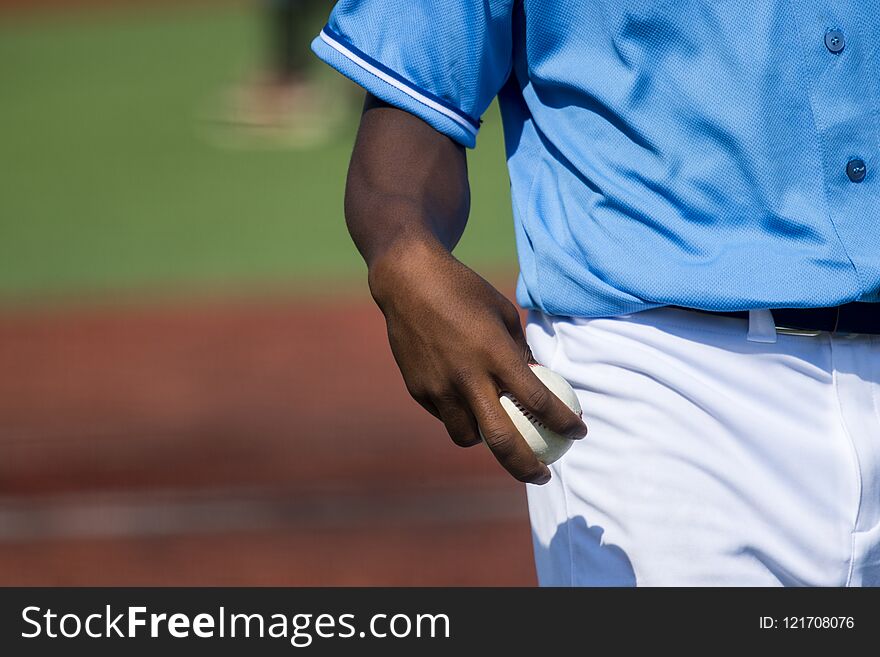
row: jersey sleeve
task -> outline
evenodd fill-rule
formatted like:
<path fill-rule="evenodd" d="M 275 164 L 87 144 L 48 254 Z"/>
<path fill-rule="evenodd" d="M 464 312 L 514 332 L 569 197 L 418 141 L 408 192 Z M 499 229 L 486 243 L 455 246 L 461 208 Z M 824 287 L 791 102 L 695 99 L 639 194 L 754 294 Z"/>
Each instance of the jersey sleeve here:
<path fill-rule="evenodd" d="M 336 4 L 325 27 L 312 43 L 312 48 L 319 58 L 385 102 L 418 116 L 437 130 L 467 147 L 473 147 L 483 114 L 505 82 L 511 70 L 512 52 L 512 0 L 342 0 Z"/>

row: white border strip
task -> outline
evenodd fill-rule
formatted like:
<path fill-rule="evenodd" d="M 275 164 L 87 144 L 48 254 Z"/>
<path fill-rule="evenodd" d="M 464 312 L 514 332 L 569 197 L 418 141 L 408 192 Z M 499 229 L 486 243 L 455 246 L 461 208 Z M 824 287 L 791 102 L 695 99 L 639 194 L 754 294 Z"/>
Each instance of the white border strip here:
<path fill-rule="evenodd" d="M 325 43 L 365 70 L 419 102 L 451 119 L 475 136 L 479 130 L 454 112 L 421 94 L 380 70 L 349 50 L 322 30 L 320 36 Z"/>

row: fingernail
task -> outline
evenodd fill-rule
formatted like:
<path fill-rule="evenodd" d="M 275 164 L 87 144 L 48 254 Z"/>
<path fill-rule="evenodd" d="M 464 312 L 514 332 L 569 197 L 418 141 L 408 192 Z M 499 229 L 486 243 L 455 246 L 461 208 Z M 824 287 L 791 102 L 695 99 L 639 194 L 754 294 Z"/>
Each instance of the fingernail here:
<path fill-rule="evenodd" d="M 585 437 L 588 432 L 588 427 L 582 423 L 570 432 L 569 437 L 573 440 L 578 440 Z"/>
<path fill-rule="evenodd" d="M 543 474 L 539 479 L 534 482 L 538 485 L 542 485 L 548 483 L 552 476 L 550 470 L 545 466 Z"/>

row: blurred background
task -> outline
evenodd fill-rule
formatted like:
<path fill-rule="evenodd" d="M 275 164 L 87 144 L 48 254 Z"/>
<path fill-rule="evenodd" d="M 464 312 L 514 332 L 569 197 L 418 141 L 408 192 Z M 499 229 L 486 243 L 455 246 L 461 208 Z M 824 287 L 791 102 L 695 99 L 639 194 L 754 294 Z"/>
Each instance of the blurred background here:
<path fill-rule="evenodd" d="M 392 359 L 380 315 L 370 302 L 363 265 L 347 236 L 341 209 L 344 179 L 362 97 L 358 90 L 314 59 L 308 48 L 332 6 L 324 0 L 283 1 L 0 0 L 0 585 L 526 585 L 535 583 L 524 490 L 501 471 L 485 448 L 455 449 L 440 424 L 409 399 Z M 500 121 L 493 107 L 469 160 L 473 187 L 472 218 L 458 256 L 506 292 L 514 288 L 515 256 Z"/>

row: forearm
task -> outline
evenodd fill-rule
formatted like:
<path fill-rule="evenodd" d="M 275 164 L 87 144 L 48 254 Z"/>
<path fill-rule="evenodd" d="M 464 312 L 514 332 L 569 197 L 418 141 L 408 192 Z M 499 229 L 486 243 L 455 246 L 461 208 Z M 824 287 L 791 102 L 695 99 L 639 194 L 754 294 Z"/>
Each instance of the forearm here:
<path fill-rule="evenodd" d="M 368 96 L 350 166 L 346 188 L 345 211 L 349 232 L 371 271 L 386 257 L 396 260 L 406 253 L 429 249 L 453 250 L 464 230 L 469 210 L 469 190 L 464 149 L 417 118 Z"/>
<path fill-rule="evenodd" d="M 417 118 L 368 98 L 351 164 L 346 191 L 346 216 L 350 233 L 368 266 L 370 290 L 385 316 L 391 348 L 412 397 L 443 422 L 456 445 L 472 446 L 484 440 L 504 467 L 522 482 L 545 483 L 551 474 L 525 442 L 498 401 L 503 390 L 521 401 L 550 429 L 577 439 L 587 432 L 579 417 L 544 386 L 529 366 L 530 354 L 515 306 L 497 290 L 450 254 L 465 228 L 469 207 L 469 193 L 464 149 Z"/>

